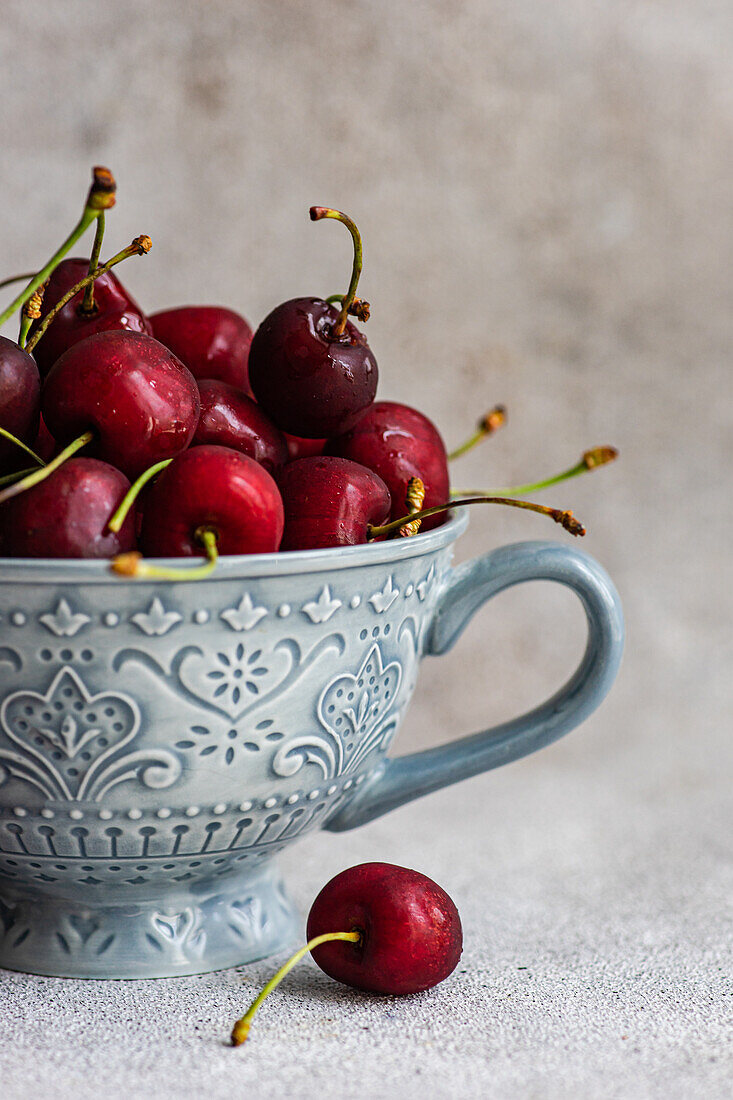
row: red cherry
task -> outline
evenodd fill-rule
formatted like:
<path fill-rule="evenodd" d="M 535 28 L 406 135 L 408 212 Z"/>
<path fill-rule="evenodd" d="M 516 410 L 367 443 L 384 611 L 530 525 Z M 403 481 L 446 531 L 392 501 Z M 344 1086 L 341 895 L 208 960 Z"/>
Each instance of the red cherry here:
<path fill-rule="evenodd" d="M 0 426 L 29 445 L 33 445 L 39 422 L 40 382 L 38 369 L 32 357 L 11 340 L 0 336 Z M 29 464 L 23 451 L 10 441 L 0 437 L 0 471 L 19 469 Z"/>
<path fill-rule="evenodd" d="M 232 448 L 248 455 L 263 466 L 270 473 L 275 475 L 287 461 L 288 449 L 284 437 L 261 408 L 238 388 L 218 380 L 203 380 L 198 383 L 202 410 L 192 445 L 215 444 Z"/>
<path fill-rule="evenodd" d="M 360 865 L 341 872 L 324 887 L 312 905 L 307 924 L 307 939 L 340 929 L 360 931 L 362 938 L 357 944 L 337 941 L 325 943 L 313 949 L 313 958 L 321 969 L 339 982 L 370 992 L 400 995 L 423 991 L 441 982 L 455 969 L 462 951 L 462 931 L 458 910 L 449 895 L 431 879 L 416 871 L 389 864 L 374 862 Z"/>
<path fill-rule="evenodd" d="M 403 516 L 408 481 L 413 477 L 420 477 L 425 487 L 424 508 L 437 507 L 450 499 L 450 484 L 446 452 L 443 441 L 435 425 L 423 414 L 405 405 L 391 402 L 377 402 L 366 411 L 350 431 L 328 441 L 325 449 L 328 454 L 340 456 L 362 464 L 377 473 L 387 485 L 392 498 L 392 520 Z M 427 531 L 445 521 L 445 514 L 423 520 L 422 530 Z"/>
<path fill-rule="evenodd" d="M 81 309 L 85 291 L 79 291 L 60 311 L 51 323 L 34 350 L 34 355 L 42 375 L 46 375 L 59 357 L 71 347 L 92 334 L 112 330 L 123 330 L 151 335 L 152 327 L 139 306 L 112 272 L 107 272 L 94 281 L 94 304 L 92 313 L 84 313 Z M 53 272 L 43 296 L 41 320 L 75 284 L 88 273 L 89 259 L 74 258 L 63 260 Z M 32 337 L 40 322 L 36 320 L 29 331 Z"/>
<path fill-rule="evenodd" d="M 58 447 L 55 440 L 49 431 L 42 416 L 40 416 L 38 430 L 33 448 L 37 455 L 47 463 L 54 457 L 58 450 Z"/>
<path fill-rule="evenodd" d="M 190 444 L 197 426 L 200 402 L 196 382 L 190 373 L 167 348 L 146 334 L 116 331 L 95 334 L 74 345 L 56 363 L 47 377 L 42 394 L 42 412 L 48 428 L 59 443 L 65 444 L 89 430 L 95 431 L 96 439 L 89 452 L 119 467 L 129 478 L 135 478 L 154 463 L 173 457 Z"/>
<path fill-rule="evenodd" d="M 282 494 L 285 517 L 285 528 L 281 550 L 299 550 L 361 544 L 367 542 L 367 525 L 380 526 L 390 514 L 391 500 L 389 492 L 381 478 L 365 467 L 345 459 L 327 456 L 301 458 L 286 465 L 279 476 L 279 486 Z"/>
<path fill-rule="evenodd" d="M 377 390 L 378 372 L 377 363 L 364 337 L 351 322 L 346 323 L 343 333 L 335 337 L 334 332 L 340 311 L 319 298 L 299 298 L 281 304 L 267 316 L 255 333 L 250 350 L 249 367 L 250 383 L 256 398 L 283 431 L 306 438 L 323 438 L 348 430 L 373 401 Z"/>
<path fill-rule="evenodd" d="M 322 455 L 327 439 L 308 439 L 284 433 L 287 444 L 288 450 L 289 461 L 293 461 L 299 458 Z"/>
<path fill-rule="evenodd" d="M 314 960 L 325 973 L 346 985 L 369 992 L 392 995 L 414 994 L 433 987 L 451 974 L 459 961 L 462 950 L 462 930 L 458 910 L 449 895 L 432 880 L 416 871 L 385 863 L 366 863 L 343 871 L 325 886 L 312 905 L 307 924 L 307 945 L 289 959 L 252 1003 L 244 1016 L 235 1023 L 231 1036 L 232 1045 L 238 1046 L 248 1038 L 252 1020 L 260 1005 L 299 959 L 310 950 Z"/>
<path fill-rule="evenodd" d="M 203 548 L 197 532 L 208 530 L 215 532 L 219 554 L 267 553 L 278 550 L 283 530 L 283 505 L 276 483 L 267 471 L 255 460 L 233 449 L 214 445 L 202 445 L 183 452 L 163 472 L 150 489 L 144 504 L 141 539 L 143 552 L 150 557 L 200 556 Z"/>
<path fill-rule="evenodd" d="M 238 387 L 250 395 L 247 367 L 252 331 L 246 320 L 239 314 L 227 308 L 215 306 L 187 306 L 154 313 L 150 317 L 154 336 L 180 359 L 197 379 L 216 379 Z"/>
<path fill-rule="evenodd" d="M 70 459 L 40 483 L 6 502 L 0 509 L 0 544 L 4 555 L 15 557 L 44 558 L 109 558 L 119 553 L 133 549 L 135 545 L 134 515 L 129 515 L 120 532 L 115 535 L 107 529 L 107 523 L 129 487 L 129 480 L 110 464 L 94 459 L 82 457 Z"/>

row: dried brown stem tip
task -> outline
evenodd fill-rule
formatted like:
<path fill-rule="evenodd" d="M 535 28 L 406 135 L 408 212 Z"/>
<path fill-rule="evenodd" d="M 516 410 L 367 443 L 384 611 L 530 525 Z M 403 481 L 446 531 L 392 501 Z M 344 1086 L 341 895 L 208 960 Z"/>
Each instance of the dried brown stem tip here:
<path fill-rule="evenodd" d="M 552 518 L 571 534 L 580 537 L 585 536 L 586 529 L 581 522 L 576 519 L 571 511 L 552 510 Z"/>
<path fill-rule="evenodd" d="M 147 254 L 152 249 L 152 241 L 150 237 L 146 235 L 141 235 L 132 241 L 131 247 L 136 248 L 139 255 Z"/>
<path fill-rule="evenodd" d="M 111 569 L 116 573 L 123 576 L 134 577 L 137 575 L 139 565 L 142 560 L 142 554 L 137 551 L 131 551 L 117 555 L 111 562 Z"/>
<path fill-rule="evenodd" d="M 418 512 L 422 509 L 425 496 L 425 489 L 424 484 L 421 479 L 417 477 L 413 477 L 409 481 L 407 486 L 405 504 L 407 513 L 410 514 Z M 400 528 L 397 534 L 398 537 L 411 537 L 418 533 L 422 520 L 416 519 Z"/>
<path fill-rule="evenodd" d="M 505 406 L 501 405 L 496 405 L 493 409 L 482 418 L 478 426 L 486 435 L 491 434 L 506 423 L 507 413 Z"/>
<path fill-rule="evenodd" d="M 349 315 L 354 316 L 361 322 L 365 322 L 369 320 L 370 314 L 370 303 L 363 299 L 355 298 L 348 309 Z"/>
<path fill-rule="evenodd" d="M 23 315 L 27 318 L 34 320 L 40 319 L 43 296 L 49 281 L 45 281 L 32 295 L 23 308 Z"/>
<path fill-rule="evenodd" d="M 601 446 L 585 452 L 582 457 L 582 461 L 586 469 L 591 470 L 596 467 L 614 461 L 618 456 L 619 452 L 614 446 Z"/>
<path fill-rule="evenodd" d="M 96 210 L 107 210 L 112 208 L 116 201 L 116 182 L 112 173 L 107 167 L 95 166 L 92 171 L 93 179 L 87 200 L 87 207 Z"/>

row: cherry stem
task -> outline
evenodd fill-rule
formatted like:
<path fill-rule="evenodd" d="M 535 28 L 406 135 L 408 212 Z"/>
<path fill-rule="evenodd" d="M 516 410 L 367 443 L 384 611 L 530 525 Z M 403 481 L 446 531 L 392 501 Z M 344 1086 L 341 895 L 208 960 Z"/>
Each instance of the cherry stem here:
<path fill-rule="evenodd" d="M 120 575 L 135 579 L 158 579 L 176 581 L 190 581 L 204 579 L 214 571 L 219 557 L 216 532 L 208 528 L 200 528 L 195 533 L 196 539 L 202 544 L 207 560 L 203 565 L 183 568 L 153 566 L 144 561 L 141 554 L 135 550 L 117 555 L 110 563 L 112 571 Z"/>
<path fill-rule="evenodd" d="M 406 491 L 405 506 L 409 514 L 413 515 L 418 513 L 422 508 L 425 497 L 425 487 L 423 481 L 417 477 L 411 477 L 408 482 Z M 418 533 L 421 523 L 421 519 L 414 519 L 398 530 L 397 537 L 411 537 Z"/>
<path fill-rule="evenodd" d="M 24 477 L 34 472 L 38 467 L 31 467 L 0 477 L 0 487 L 19 481 Z"/>
<path fill-rule="evenodd" d="M 0 435 L 27 453 L 39 466 L 44 467 L 45 463 L 41 457 L 27 445 L 17 437 L 5 429 L 0 426 Z"/>
<path fill-rule="evenodd" d="M 19 481 L 0 492 L 0 504 L 13 497 L 33 487 L 48 477 L 68 459 L 93 439 L 92 431 L 87 431 L 71 443 L 46 465 L 30 474 Z"/>
<path fill-rule="evenodd" d="M 69 236 L 42 269 L 36 273 L 28 284 L 0 316 L 0 326 L 4 324 L 28 299 L 51 274 L 59 263 L 91 224 L 102 213 L 114 205 L 116 184 L 112 175 L 107 168 L 97 167 L 93 169 L 93 180 L 81 218 Z"/>
<path fill-rule="evenodd" d="M 574 517 L 572 512 L 551 508 L 531 502 L 498 496 L 478 496 L 464 499 L 452 500 L 444 505 L 432 507 L 413 514 L 404 516 L 381 526 L 367 525 L 367 541 L 390 535 L 406 524 L 451 510 L 456 507 L 478 504 L 500 504 L 529 510 L 547 516 L 563 526 L 568 532 L 576 536 L 583 536 L 586 532 L 582 524 Z"/>
<path fill-rule="evenodd" d="M 506 423 L 506 408 L 502 405 L 497 405 L 479 420 L 475 432 L 448 454 L 448 460 L 452 461 L 472 450 L 478 444 Z"/>
<path fill-rule="evenodd" d="M 20 348 L 24 349 L 30 328 L 33 322 L 40 319 L 42 311 L 42 303 L 47 283 L 44 283 L 35 291 L 24 305 L 22 311 L 22 315 L 18 343 Z"/>
<path fill-rule="evenodd" d="M 114 266 L 133 255 L 143 255 L 149 252 L 152 246 L 152 240 L 144 235 L 137 238 L 128 246 L 113 257 L 103 265 L 77 282 L 56 304 L 45 316 L 26 346 L 25 350 L 31 352 L 35 347 L 61 309 L 78 293 L 108 271 Z"/>
<path fill-rule="evenodd" d="M 354 256 L 351 279 L 346 295 L 342 299 L 341 311 L 332 332 L 335 337 L 339 337 L 344 331 L 351 306 L 354 301 L 356 291 L 362 269 L 362 244 L 360 234 L 353 220 L 342 212 L 329 208 L 314 206 L 310 208 L 310 219 L 316 221 L 326 218 L 338 220 L 347 227 L 352 237 L 354 248 Z"/>
<path fill-rule="evenodd" d="M 29 272 L 27 273 L 19 274 L 3 279 L 0 283 L 0 289 L 17 282 L 23 281 L 27 282 L 35 276 L 36 272 Z"/>
<path fill-rule="evenodd" d="M 231 1042 L 233 1046 L 239 1046 L 247 1040 L 253 1018 L 262 1003 L 296 964 L 308 953 L 318 946 L 326 942 L 341 940 L 358 944 L 362 940 L 362 935 L 358 930 L 350 932 L 341 932 L 325 933 L 315 937 L 293 955 L 276 973 L 265 986 L 252 1003 L 243 1017 L 236 1022 L 231 1033 Z"/>
<path fill-rule="evenodd" d="M 499 495 L 508 496 L 539 491 L 599 467 L 615 460 L 618 455 L 618 450 L 611 446 L 601 446 L 585 452 L 578 463 L 566 470 L 552 477 L 537 482 L 519 486 L 489 490 L 457 489 L 450 492 L 460 496 L 486 493 L 492 495 Z"/>
<path fill-rule="evenodd" d="M 108 529 L 116 534 L 120 531 L 131 508 L 141 491 L 148 482 L 171 463 L 173 459 L 167 459 L 154 464 L 142 473 L 130 487 L 108 524 Z"/>
<path fill-rule="evenodd" d="M 99 258 L 105 230 L 105 215 L 102 211 L 98 216 L 95 234 L 88 271 L 89 276 L 94 273 L 99 263 Z M 95 311 L 94 298 L 94 280 L 87 285 L 82 303 L 80 307 L 80 312 L 84 314 L 91 314 Z"/>
<path fill-rule="evenodd" d="M 348 308 L 349 315 L 356 317 L 359 321 L 364 322 L 369 321 L 371 307 L 369 302 L 364 299 L 356 297 Z M 344 295 L 338 294 L 328 296 L 325 300 L 327 304 L 343 303 Z"/>

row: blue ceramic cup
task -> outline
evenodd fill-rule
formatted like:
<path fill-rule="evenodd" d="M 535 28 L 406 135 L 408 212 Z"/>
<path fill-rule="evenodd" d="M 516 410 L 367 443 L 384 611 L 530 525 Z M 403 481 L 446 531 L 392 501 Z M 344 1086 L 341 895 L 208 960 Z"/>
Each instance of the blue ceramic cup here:
<path fill-rule="evenodd" d="M 295 934 L 296 917 L 272 857 L 294 840 L 315 829 L 348 830 L 428 792 L 535 752 L 582 722 L 603 699 L 616 676 L 624 640 L 619 599 L 606 573 L 593 559 L 564 543 L 531 542 L 502 547 L 457 568 L 451 568 L 453 544 L 467 522 L 458 514 L 443 526 L 413 538 L 345 549 L 224 558 L 210 579 L 193 583 L 120 580 L 103 561 L 0 560 L 0 966 L 43 974 L 102 978 L 192 974 L 244 963 L 282 949 Z M 577 593 L 588 617 L 588 644 L 580 665 L 566 685 L 545 704 L 518 719 L 429 751 L 389 759 L 386 752 L 411 699 L 422 656 L 447 653 L 475 612 L 497 592 L 531 579 L 557 581 Z"/>

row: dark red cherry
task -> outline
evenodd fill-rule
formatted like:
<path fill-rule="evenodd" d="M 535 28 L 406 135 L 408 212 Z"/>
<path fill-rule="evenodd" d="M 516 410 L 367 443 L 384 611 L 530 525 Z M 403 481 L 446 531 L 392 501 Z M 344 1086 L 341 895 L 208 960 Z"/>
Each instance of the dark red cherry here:
<path fill-rule="evenodd" d="M 348 430 L 373 401 L 376 393 L 378 376 L 377 364 L 364 336 L 348 321 L 341 336 L 334 336 L 333 331 L 339 317 L 339 310 L 319 298 L 299 298 L 282 303 L 266 317 L 254 335 L 249 355 L 249 379 L 255 397 L 281 430 L 300 437 L 320 439 Z"/>
<path fill-rule="evenodd" d="M 337 981 L 369 992 L 397 995 L 417 993 L 438 984 L 451 974 L 457 965 L 462 951 L 462 928 L 457 908 L 447 893 L 431 879 L 417 871 L 385 863 L 367 863 L 344 870 L 325 886 L 312 905 L 307 922 L 307 939 L 335 931 L 360 931 L 361 937 L 358 943 L 334 941 L 324 943 L 312 949 L 313 958 L 320 968 Z"/>
<path fill-rule="evenodd" d="M 135 478 L 154 463 L 173 457 L 191 444 L 198 421 L 200 402 L 195 379 L 171 352 L 151 336 L 139 333 L 117 331 L 95 334 L 74 345 L 56 362 L 45 382 L 42 395 L 42 412 L 49 430 L 59 443 L 67 444 L 88 430 L 94 431 L 96 439 L 87 452 L 119 467 L 129 478 Z"/>
<path fill-rule="evenodd" d="M 203 380 L 198 383 L 202 409 L 192 445 L 213 444 L 229 447 L 242 452 L 261 464 L 270 473 L 275 475 L 287 461 L 288 448 L 284 437 L 257 403 L 236 387 L 217 380 Z"/>
<path fill-rule="evenodd" d="M 40 458 L 47 463 L 55 456 L 58 451 L 58 447 L 55 440 L 49 431 L 41 415 L 39 421 L 38 431 L 33 445 L 33 449 Z"/>
<path fill-rule="evenodd" d="M 35 361 L 13 341 L 0 336 L 0 426 L 32 447 L 39 424 L 40 384 L 39 373 Z M 0 437 L 0 472 L 23 468 L 33 463 L 23 451 L 10 441 Z"/>
<path fill-rule="evenodd" d="M 186 306 L 151 314 L 150 319 L 155 337 L 172 351 L 188 368 L 197 379 L 215 379 L 234 385 L 251 395 L 248 379 L 248 359 L 252 335 L 251 327 L 241 315 L 225 307 L 213 306 Z"/>
<path fill-rule="evenodd" d="M 0 551 L 6 556 L 36 558 L 108 558 L 135 547 L 134 513 L 129 514 L 119 533 L 115 534 L 107 529 L 108 522 L 130 485 L 128 479 L 117 469 L 105 462 L 85 457 L 73 457 L 37 485 L 12 498 L 0 507 Z"/>
<path fill-rule="evenodd" d="M 42 375 L 46 375 L 59 357 L 76 343 L 95 333 L 112 330 L 124 330 L 152 335 L 152 327 L 139 306 L 111 270 L 94 281 L 94 304 L 92 313 L 84 313 L 81 309 L 85 291 L 79 291 L 61 310 L 51 323 L 33 351 Z M 42 319 L 74 285 L 89 272 L 89 259 L 74 258 L 63 260 L 53 272 L 43 296 Z M 34 322 L 30 331 L 31 336 L 40 322 Z"/>
<path fill-rule="evenodd" d="M 405 500 L 408 480 L 413 477 L 419 477 L 425 485 L 424 508 L 439 506 L 450 498 L 450 485 L 446 451 L 443 441 L 435 425 L 423 414 L 405 405 L 391 402 L 377 402 L 368 409 L 350 431 L 328 441 L 326 448 L 327 453 L 340 456 L 362 464 L 377 473 L 388 486 L 392 499 L 392 520 L 405 514 Z M 422 530 L 429 530 L 445 521 L 445 514 L 423 520 Z"/>
<path fill-rule="evenodd" d="M 315 456 L 322 454 L 327 440 L 325 439 L 308 439 L 284 433 L 287 444 L 289 461 L 293 461 L 299 458 Z"/>
<path fill-rule="evenodd" d="M 281 546 L 282 550 L 300 550 L 361 544 L 367 542 L 367 525 L 381 525 L 390 514 L 391 500 L 389 492 L 382 479 L 365 467 L 349 460 L 326 456 L 301 458 L 286 465 L 280 474 L 279 483 L 285 514 L 285 529 Z"/>
<path fill-rule="evenodd" d="M 141 537 L 142 551 L 149 557 L 201 556 L 203 547 L 196 533 L 202 529 L 212 530 L 216 535 L 219 554 L 267 553 L 278 550 L 283 532 L 283 506 L 276 482 L 258 462 L 236 450 L 214 445 L 202 445 L 190 449 L 177 457 L 152 486 L 145 500 Z"/>

